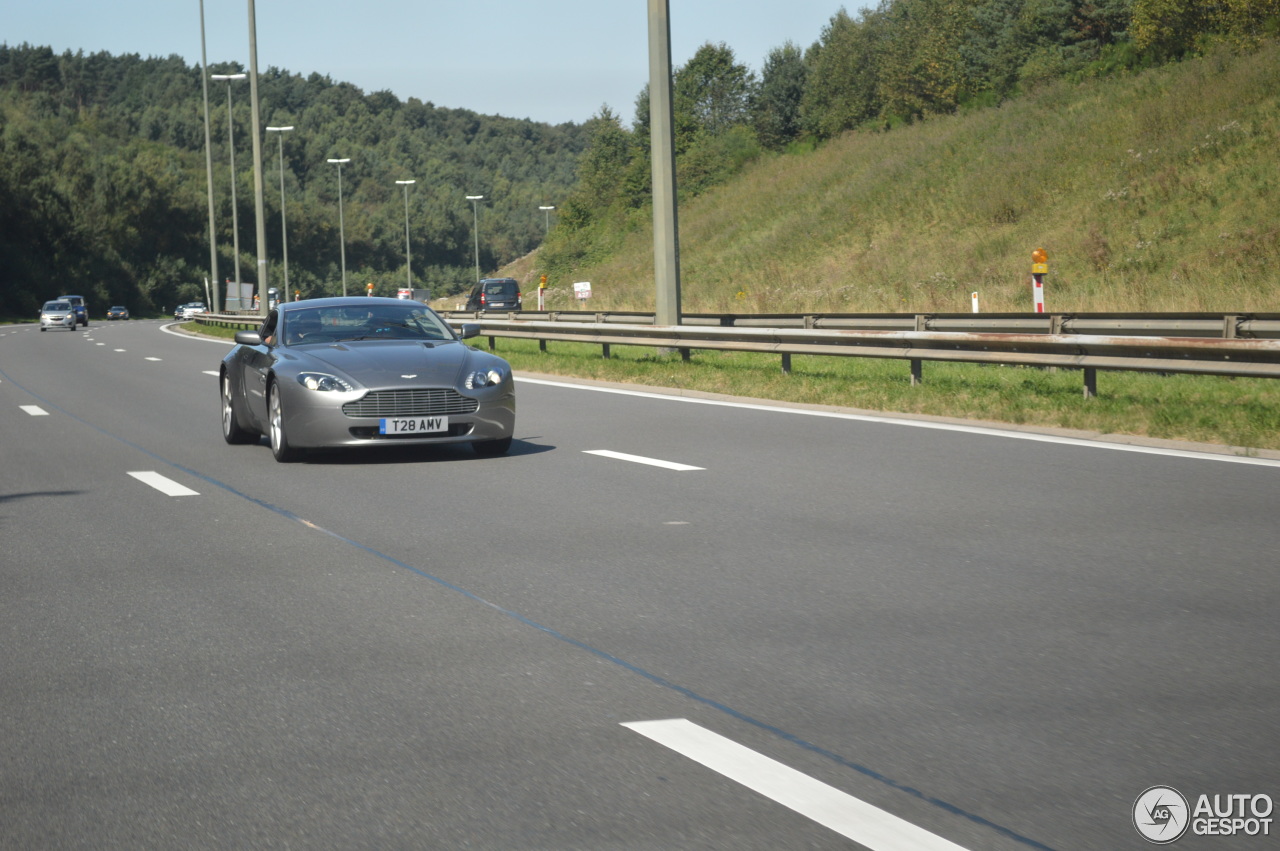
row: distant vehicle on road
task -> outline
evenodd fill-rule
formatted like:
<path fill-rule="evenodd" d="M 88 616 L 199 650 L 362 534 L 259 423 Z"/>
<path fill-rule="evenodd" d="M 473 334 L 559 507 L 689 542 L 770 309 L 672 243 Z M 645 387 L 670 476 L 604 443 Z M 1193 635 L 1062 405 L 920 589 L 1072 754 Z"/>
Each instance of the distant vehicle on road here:
<path fill-rule="evenodd" d="M 45 303 L 42 308 L 40 316 L 41 325 L 39 330 L 43 332 L 49 328 L 63 328 L 74 331 L 78 322 L 73 305 L 69 302 L 64 300 L 53 300 Z"/>
<path fill-rule="evenodd" d="M 502 455 L 511 447 L 515 417 L 515 397 L 512 370 L 505 360 L 461 342 L 480 333 L 478 324 L 464 325 L 461 337 L 431 309 L 416 301 L 376 297 L 340 297 L 288 303 L 271 310 L 257 331 L 236 332 L 236 346 L 221 360 L 220 379 L 223 436 L 227 443 L 250 443 L 267 433 L 275 459 L 281 462 L 295 460 L 301 452 L 311 448 L 470 443 L 477 455 Z"/>
<path fill-rule="evenodd" d="M 207 312 L 206 304 L 199 302 L 192 302 L 178 306 L 175 310 L 175 318 L 184 320 L 193 318 L 195 315 Z"/>
<path fill-rule="evenodd" d="M 57 300 L 69 302 L 73 306 L 78 324 L 88 327 L 89 319 L 85 302 L 83 297 L 78 295 L 61 295 Z"/>
<path fill-rule="evenodd" d="M 512 278 L 484 278 L 474 286 L 467 302 L 466 311 L 484 311 L 495 310 L 518 311 L 522 309 L 522 298 L 518 282 Z"/>
<path fill-rule="evenodd" d="M 110 307 L 105 317 L 109 320 L 125 320 L 129 319 L 129 312 L 126 307 L 117 305 Z"/>

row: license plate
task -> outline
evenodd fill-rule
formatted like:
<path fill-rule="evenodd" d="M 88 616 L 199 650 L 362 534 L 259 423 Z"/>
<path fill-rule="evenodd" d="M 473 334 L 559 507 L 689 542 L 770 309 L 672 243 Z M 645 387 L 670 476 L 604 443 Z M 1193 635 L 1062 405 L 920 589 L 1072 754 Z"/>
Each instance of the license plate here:
<path fill-rule="evenodd" d="M 440 416 L 431 417 L 381 418 L 379 433 L 384 435 L 413 434 L 417 433 L 428 434 L 446 432 L 449 426 L 448 417 Z"/>

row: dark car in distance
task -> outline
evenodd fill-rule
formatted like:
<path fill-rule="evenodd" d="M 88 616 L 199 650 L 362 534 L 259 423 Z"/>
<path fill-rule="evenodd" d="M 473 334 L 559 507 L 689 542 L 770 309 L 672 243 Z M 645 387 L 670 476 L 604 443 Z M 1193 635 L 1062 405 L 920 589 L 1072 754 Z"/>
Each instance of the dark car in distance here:
<path fill-rule="evenodd" d="M 129 319 L 129 313 L 126 307 L 118 305 L 110 307 L 105 317 L 109 320 L 125 320 Z"/>
<path fill-rule="evenodd" d="M 56 300 L 69 302 L 75 311 L 77 324 L 88 327 L 89 321 L 86 304 L 84 298 L 79 295 L 62 295 Z"/>
<path fill-rule="evenodd" d="M 493 310 L 520 311 L 522 307 L 522 299 L 519 283 L 513 278 L 486 278 L 478 282 L 471 291 L 465 309 L 469 311 L 489 311 Z"/>

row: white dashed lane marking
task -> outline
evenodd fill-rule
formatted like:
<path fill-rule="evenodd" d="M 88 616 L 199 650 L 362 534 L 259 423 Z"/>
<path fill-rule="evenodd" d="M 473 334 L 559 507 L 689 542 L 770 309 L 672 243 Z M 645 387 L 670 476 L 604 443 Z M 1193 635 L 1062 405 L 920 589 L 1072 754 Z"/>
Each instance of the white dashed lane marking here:
<path fill-rule="evenodd" d="M 622 725 L 715 771 L 874 851 L 966 851 L 962 847 L 939 837 L 889 813 L 685 719 L 671 719 L 623 723 Z"/>
<path fill-rule="evenodd" d="M 588 450 L 584 453 L 593 455 L 659 467 L 676 471 L 691 471 L 704 470 L 705 468 L 657 459 L 617 452 L 609 450 Z"/>
<path fill-rule="evenodd" d="M 23 405 L 19 408 L 31 416 L 49 416 L 48 412 L 38 406 L 32 405 Z"/>
<path fill-rule="evenodd" d="M 170 496 L 182 496 L 199 495 L 199 493 L 153 471 L 130 471 L 128 475 Z"/>

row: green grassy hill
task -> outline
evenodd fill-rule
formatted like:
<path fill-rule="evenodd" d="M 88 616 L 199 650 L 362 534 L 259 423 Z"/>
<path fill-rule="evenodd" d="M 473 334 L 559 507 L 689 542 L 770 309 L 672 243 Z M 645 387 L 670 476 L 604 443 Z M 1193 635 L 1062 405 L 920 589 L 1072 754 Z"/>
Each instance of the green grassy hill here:
<path fill-rule="evenodd" d="M 681 204 L 682 299 L 684 312 L 967 312 L 976 290 L 983 312 L 1030 311 L 1030 252 L 1040 246 L 1050 253 L 1045 305 L 1049 311 L 1280 311 L 1280 48 L 1273 44 L 1243 56 L 1222 52 L 1133 75 L 1053 83 L 1014 101 L 880 132 L 852 132 L 815 150 L 762 158 L 731 182 Z M 592 310 L 653 309 L 652 241 L 642 217 L 609 261 L 573 270 L 574 279 L 593 282 Z M 553 281 L 552 307 L 575 308 L 568 281 Z M 530 281 L 539 274 L 536 253 L 508 271 Z"/>

